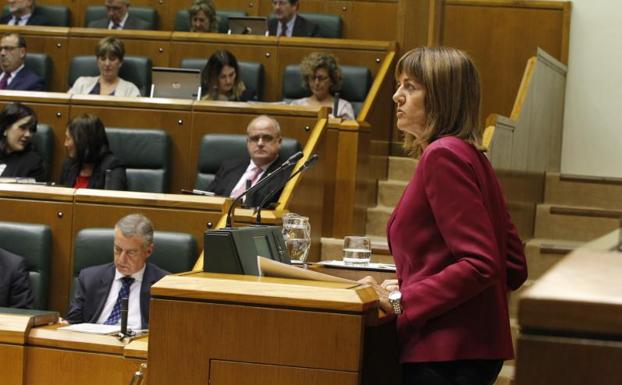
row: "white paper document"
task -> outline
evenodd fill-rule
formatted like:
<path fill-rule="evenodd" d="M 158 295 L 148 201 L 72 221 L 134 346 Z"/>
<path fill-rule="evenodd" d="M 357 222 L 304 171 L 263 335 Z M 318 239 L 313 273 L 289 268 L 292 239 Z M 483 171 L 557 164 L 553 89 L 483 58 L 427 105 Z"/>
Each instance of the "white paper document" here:
<path fill-rule="evenodd" d="M 67 326 L 59 328 L 58 330 L 62 330 L 69 331 L 86 333 L 107 335 L 108 334 L 112 334 L 120 332 L 120 325 L 108 325 L 92 323 L 81 323 L 79 324 L 74 324 Z"/>

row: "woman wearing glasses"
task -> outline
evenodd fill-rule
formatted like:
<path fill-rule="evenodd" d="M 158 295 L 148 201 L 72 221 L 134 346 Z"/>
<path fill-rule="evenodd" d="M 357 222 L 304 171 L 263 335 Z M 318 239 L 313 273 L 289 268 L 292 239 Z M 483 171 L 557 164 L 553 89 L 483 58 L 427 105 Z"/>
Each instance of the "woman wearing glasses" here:
<path fill-rule="evenodd" d="M 300 69 L 303 80 L 303 86 L 311 92 L 310 96 L 292 101 L 291 105 L 316 106 L 324 106 L 333 108 L 335 99 L 333 95 L 341 89 L 342 79 L 342 75 L 337 60 L 332 54 L 314 52 L 304 58 L 300 65 Z M 337 111 L 332 112 L 331 117 L 336 117 L 348 120 L 354 120 L 354 112 L 351 104 L 347 101 L 341 98 L 338 100 Z"/>
<path fill-rule="evenodd" d="M 18 177 L 33 178 L 37 181 L 44 181 L 45 177 L 45 171 L 41 156 L 34 149 L 31 142 L 32 136 L 36 131 L 37 119 L 33 110 L 26 106 L 19 103 L 8 103 L 0 113 L 0 177 Z"/>

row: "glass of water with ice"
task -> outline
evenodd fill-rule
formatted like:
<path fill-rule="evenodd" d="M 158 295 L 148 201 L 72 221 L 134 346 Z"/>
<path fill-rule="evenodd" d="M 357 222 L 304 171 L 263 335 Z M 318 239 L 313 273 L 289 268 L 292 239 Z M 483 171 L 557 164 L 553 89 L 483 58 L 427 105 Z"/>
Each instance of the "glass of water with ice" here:
<path fill-rule="evenodd" d="M 306 262 L 308 256 L 310 245 L 310 227 L 309 218 L 293 213 L 289 213 L 284 215 L 282 219 L 283 223 L 282 231 L 289 254 L 291 260 L 298 260 L 304 263 Z"/>
<path fill-rule="evenodd" d="M 370 262 L 371 256 L 371 243 L 369 237 L 359 236 L 347 236 L 344 238 L 343 261 L 345 265 L 366 265 Z"/>

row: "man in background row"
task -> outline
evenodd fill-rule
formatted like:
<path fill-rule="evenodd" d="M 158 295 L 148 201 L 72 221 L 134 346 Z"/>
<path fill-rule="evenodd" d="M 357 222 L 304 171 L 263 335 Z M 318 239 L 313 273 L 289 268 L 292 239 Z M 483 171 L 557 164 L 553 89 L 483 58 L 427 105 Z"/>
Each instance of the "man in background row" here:
<path fill-rule="evenodd" d="M 130 29 L 149 30 L 149 25 L 145 20 L 133 16 L 128 13 L 128 10 L 130 5 L 129 0 L 105 0 L 105 5 L 107 12 L 107 18 L 105 18 L 93 21 L 88 24 L 89 28 L 123 29 Z"/>
<path fill-rule="evenodd" d="M 255 184 L 279 166 L 286 159 L 280 159 L 279 153 L 282 141 L 279 122 L 265 114 L 252 119 L 247 128 L 247 149 L 250 158 L 234 159 L 223 162 L 214 179 L 207 189 L 219 196 L 229 196 L 235 198 L 247 189 Z M 285 182 L 289 176 L 288 172 L 283 172 L 251 195 L 246 197 L 244 202 L 246 207 L 257 207 L 271 191 L 279 186 L 284 186 Z M 280 195 L 279 191 L 264 205 L 268 206 L 277 201 Z"/>
<path fill-rule="evenodd" d="M 15 90 L 43 91 L 45 86 L 43 79 L 30 70 L 25 67 L 24 64 L 27 52 L 25 39 L 20 34 L 14 33 L 9 33 L 2 36 L 0 40 L 0 68 L 3 72 L 0 75 L 0 89 Z"/>
<path fill-rule="evenodd" d="M 28 25 L 36 25 L 45 26 L 50 25 L 50 22 L 46 16 L 42 15 L 36 6 L 34 0 L 7 0 L 7 2 L 9 13 L 0 18 L 0 24 L 17 25 L 21 26 Z"/>
<path fill-rule="evenodd" d="M 273 13 L 276 18 L 268 20 L 269 35 L 273 36 L 290 37 L 294 36 L 299 37 L 319 37 L 319 26 L 299 15 L 298 14 L 300 0 L 272 0 Z"/>

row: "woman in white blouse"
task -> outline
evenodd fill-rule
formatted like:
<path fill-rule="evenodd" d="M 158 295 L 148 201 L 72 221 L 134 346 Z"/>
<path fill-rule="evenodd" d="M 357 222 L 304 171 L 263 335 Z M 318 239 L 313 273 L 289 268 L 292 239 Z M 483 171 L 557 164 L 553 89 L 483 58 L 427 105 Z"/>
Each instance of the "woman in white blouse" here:
<path fill-rule="evenodd" d="M 87 94 L 117 96 L 136 97 L 140 96 L 140 91 L 134 84 L 119 77 L 119 71 L 122 65 L 125 52 L 123 42 L 115 37 L 106 37 L 99 41 L 96 48 L 97 63 L 100 74 L 99 76 L 83 76 L 78 78 L 68 92 L 70 94 Z"/>
<path fill-rule="evenodd" d="M 332 54 L 315 52 L 305 57 L 300 64 L 300 68 L 303 79 L 303 85 L 312 92 L 310 96 L 292 101 L 291 105 L 321 106 L 334 107 L 334 93 L 340 90 L 342 82 L 342 75 L 337 60 Z M 337 111 L 333 111 L 330 117 L 337 117 L 349 120 L 354 120 L 354 113 L 351 103 L 339 97 Z"/>

